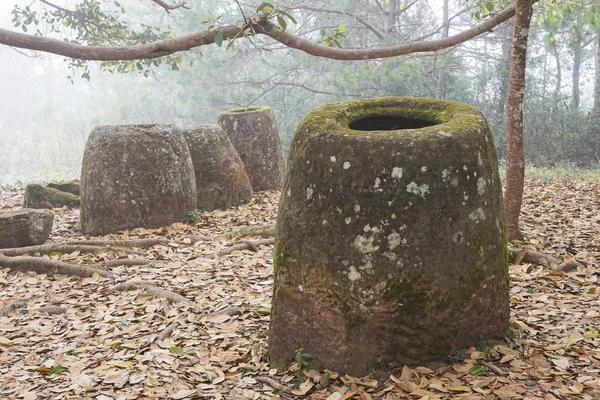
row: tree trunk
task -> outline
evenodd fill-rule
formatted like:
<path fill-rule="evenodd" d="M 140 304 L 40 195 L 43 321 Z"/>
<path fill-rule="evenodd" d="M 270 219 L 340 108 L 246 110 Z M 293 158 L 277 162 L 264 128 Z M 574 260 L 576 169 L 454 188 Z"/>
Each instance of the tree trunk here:
<path fill-rule="evenodd" d="M 446 69 L 441 65 L 438 69 L 438 75 L 436 91 L 436 97 L 441 99 L 445 97 L 446 85 Z M 443 24 L 442 37 L 446 39 L 449 35 L 449 15 L 449 0 L 444 0 L 443 5 Z"/>
<path fill-rule="evenodd" d="M 557 47 L 555 45 L 553 49 L 553 54 L 555 59 L 556 67 L 556 74 L 555 91 L 554 95 L 557 102 L 560 97 L 560 92 L 562 84 L 561 79 L 562 79 L 561 68 L 560 54 Z"/>
<path fill-rule="evenodd" d="M 519 229 L 519 219 L 522 202 L 524 181 L 523 128 L 523 112 L 525 88 L 525 79 L 528 36 L 532 11 L 532 0 L 516 0 L 515 23 L 513 37 L 513 45 L 509 78 L 508 110 L 506 138 L 507 142 L 507 163 L 506 176 L 505 207 L 507 222 L 507 232 L 509 241 L 523 238 Z"/>
<path fill-rule="evenodd" d="M 396 24 L 396 14 L 398 9 L 398 5 L 397 0 L 390 0 L 388 4 L 385 7 L 384 23 L 383 30 L 385 34 L 389 37 L 393 36 L 394 31 Z"/>
<path fill-rule="evenodd" d="M 11 212 L 0 213 L 0 248 L 8 248 L 21 247 L 40 244 L 45 242 L 50 234 L 53 222 L 54 213 L 49 210 L 28 209 Z"/>
<path fill-rule="evenodd" d="M 506 107 L 509 82 L 509 73 L 511 57 L 512 33 L 514 29 L 514 24 L 512 21 L 502 28 L 502 34 L 503 38 L 502 43 L 502 60 L 498 66 L 498 73 L 500 81 L 498 97 L 497 110 L 498 114 L 500 115 L 504 114 Z M 504 37 L 505 33 L 507 37 Z"/>
<path fill-rule="evenodd" d="M 596 116 L 600 116 L 600 36 L 596 43 L 594 51 L 595 69 L 595 77 L 594 96 L 594 100 L 592 112 L 592 115 Z"/>
<path fill-rule="evenodd" d="M 581 42 L 582 41 L 578 40 L 573 43 L 573 60 L 572 83 L 572 105 L 575 110 L 579 109 L 580 99 L 580 70 L 582 54 L 582 49 Z"/>

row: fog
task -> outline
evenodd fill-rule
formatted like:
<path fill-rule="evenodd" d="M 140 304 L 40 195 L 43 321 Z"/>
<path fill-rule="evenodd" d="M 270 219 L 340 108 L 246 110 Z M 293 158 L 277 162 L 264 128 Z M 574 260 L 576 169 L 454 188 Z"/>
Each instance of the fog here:
<path fill-rule="evenodd" d="M 505 103 L 508 74 L 507 58 L 503 50 L 512 33 L 510 23 L 505 23 L 491 33 L 448 51 L 364 62 L 344 62 L 315 58 L 268 41 L 243 39 L 232 49 L 210 45 L 193 54 L 184 54 L 178 70 L 166 66 L 152 67 L 147 78 L 137 72 L 115 73 L 100 71 L 97 63 L 89 63 L 90 80 L 80 77 L 85 70 L 70 70 L 64 57 L 0 47 L 0 186 L 78 178 L 87 135 L 95 126 L 105 124 L 170 123 L 178 125 L 216 123 L 218 111 L 238 106 L 265 104 L 274 108 L 283 144 L 286 151 L 295 127 L 305 113 L 322 103 L 365 97 L 396 95 L 436 97 L 439 73 L 443 71 L 446 83 L 443 97 L 472 104 L 482 110 L 494 132 L 499 155 L 504 158 Z M 588 120 L 594 102 L 596 34 L 590 27 L 584 29 L 580 80 L 581 100 L 579 108 L 573 106 L 574 53 L 569 23 L 556 27 L 548 27 L 534 18 L 535 27 L 530 38 L 526 103 L 526 151 L 528 163 L 547 165 L 570 163 L 590 167 L 598 165 L 599 134 Z M 381 41 L 356 19 L 340 14 L 317 12 L 301 9 L 290 11 L 299 20 L 297 25 L 289 24 L 288 29 L 319 41 L 333 34 L 335 27 L 346 23 L 345 36 L 338 39 L 344 47 L 378 46 L 409 41 L 436 31 L 441 23 L 440 1 L 423 1 L 398 14 L 388 40 Z M 218 24 L 240 20 L 235 3 L 212 2 L 190 3 L 191 10 L 173 10 L 169 15 L 155 5 L 124 1 L 126 8 L 125 19 L 137 26 L 142 21 L 180 33 L 207 28 L 196 21 L 211 15 L 225 14 Z M 373 13 L 373 3 L 334 5 L 322 0 L 299 2 L 308 7 L 337 9 L 370 18 L 376 26 L 382 26 L 382 16 Z M 0 27 L 17 31 L 12 22 L 10 13 L 15 3 L 23 7 L 31 2 L 17 1 L 0 2 Z M 476 23 L 467 12 L 451 21 L 450 35 Z M 449 1 L 452 16 L 465 7 L 463 1 Z M 59 5 L 73 9 L 76 1 L 57 1 Z M 32 6 L 42 10 L 42 5 L 35 1 Z M 114 9 L 112 1 L 102 5 Z M 550 33 L 557 45 L 548 42 Z"/>

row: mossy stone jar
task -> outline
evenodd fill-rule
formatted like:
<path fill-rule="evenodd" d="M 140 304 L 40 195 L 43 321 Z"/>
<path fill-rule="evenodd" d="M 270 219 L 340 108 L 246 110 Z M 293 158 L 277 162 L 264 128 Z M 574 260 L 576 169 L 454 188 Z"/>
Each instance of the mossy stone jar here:
<path fill-rule="evenodd" d="M 253 190 L 244 165 L 234 147 L 221 127 L 216 124 L 194 126 L 182 129 L 186 141 L 192 158 L 196 182 L 197 196 L 197 209 L 211 211 L 217 209 L 224 209 L 249 202 L 253 196 Z"/>
<path fill-rule="evenodd" d="M 315 109 L 302 119 L 292 140 L 278 217 L 274 262 L 275 273 L 269 344 L 271 365 L 282 367 L 292 362 L 296 350 L 302 348 L 325 368 L 360 376 L 384 365 L 415 365 L 442 360 L 457 350 L 504 338 L 508 328 L 509 308 L 507 254 L 501 186 L 492 134 L 485 119 L 476 108 L 456 102 L 408 97 L 388 97 L 328 104 Z"/>
<path fill-rule="evenodd" d="M 82 162 L 81 185 L 81 205 L 80 218 L 82 232 L 87 235 L 103 235 L 137 227 L 155 228 L 186 220 L 189 212 L 196 208 L 196 183 L 191 155 L 184 137 L 180 130 L 173 125 L 129 125 L 99 126 L 93 129 L 87 140 Z"/>
<path fill-rule="evenodd" d="M 248 107 L 236 108 L 219 113 L 218 122 L 238 152 L 244 164 L 253 188 L 257 191 L 272 190 L 280 190 L 282 185 L 284 169 L 284 161 L 277 126 L 272 108 L 268 106 L 252 106 Z"/>

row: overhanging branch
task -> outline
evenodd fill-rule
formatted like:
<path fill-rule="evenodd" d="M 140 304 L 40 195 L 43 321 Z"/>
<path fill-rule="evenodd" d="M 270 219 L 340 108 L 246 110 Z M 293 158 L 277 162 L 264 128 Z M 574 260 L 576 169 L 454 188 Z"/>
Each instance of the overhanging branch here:
<path fill-rule="evenodd" d="M 161 40 L 145 45 L 114 47 L 99 47 L 80 45 L 61 40 L 24 34 L 0 28 L 0 44 L 25 49 L 47 52 L 77 59 L 103 61 L 132 60 L 156 58 L 202 46 L 215 43 L 215 37 L 219 32 L 223 40 L 234 40 L 246 36 L 248 31 L 241 27 L 232 25 L 172 38 Z M 314 56 L 342 60 L 359 60 L 385 58 L 414 53 L 437 51 L 455 46 L 491 30 L 498 25 L 514 16 L 515 8 L 510 7 L 495 16 L 460 33 L 441 39 L 429 41 L 420 41 L 379 48 L 349 49 L 340 49 L 325 46 L 285 31 L 281 31 L 273 24 L 267 20 L 252 21 L 253 27 L 257 34 L 264 34 L 280 42 L 288 47 L 300 50 Z"/>

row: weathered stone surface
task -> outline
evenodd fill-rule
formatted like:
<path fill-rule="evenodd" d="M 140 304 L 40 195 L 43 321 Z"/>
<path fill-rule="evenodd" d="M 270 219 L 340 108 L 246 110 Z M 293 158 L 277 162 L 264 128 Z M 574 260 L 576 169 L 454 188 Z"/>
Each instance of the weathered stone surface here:
<path fill-rule="evenodd" d="M 196 187 L 193 167 L 189 149 L 180 130 L 171 125 L 126 125 L 124 126 L 100 126 L 95 128 L 88 138 L 83 159 L 81 183 L 81 227 L 85 234 L 100 235 L 138 227 L 152 228 L 169 225 L 174 222 L 186 220 L 188 213 L 196 207 Z"/>
<path fill-rule="evenodd" d="M 246 203 L 253 197 L 253 190 L 244 165 L 234 147 L 219 125 L 213 124 L 209 125 L 201 125 L 183 129 L 183 133 L 189 148 L 194 166 L 197 194 L 197 208 L 205 210 L 223 209 Z"/>
<path fill-rule="evenodd" d="M 298 348 L 314 355 L 325 368 L 362 376 L 382 363 L 417 364 L 443 359 L 452 352 L 489 340 L 503 339 L 508 327 L 509 309 L 507 260 L 502 195 L 492 134 L 482 114 L 471 106 L 448 101 L 392 97 L 331 104 L 314 109 L 300 122 L 292 141 L 278 218 L 274 263 L 275 272 L 269 345 L 272 366 L 289 364 Z"/>
<path fill-rule="evenodd" d="M 52 210 L 28 209 L 15 211 L 5 212 L 0 213 L 0 248 L 5 248 L 22 247 L 41 244 L 47 240 L 52 229 L 54 214 Z"/>
<path fill-rule="evenodd" d="M 218 122 L 225 132 L 238 152 L 245 166 L 254 190 L 277 190 L 281 188 L 284 170 L 284 163 L 279 136 L 272 108 L 267 106 L 251 106 L 253 107 L 238 108 L 221 112 L 218 116 Z"/>
<path fill-rule="evenodd" d="M 80 197 L 71 193 L 59 190 L 52 187 L 46 187 L 36 184 L 31 184 L 26 187 L 23 204 L 23 208 L 47 208 L 49 209 L 57 207 L 70 206 L 80 206 Z"/>
<path fill-rule="evenodd" d="M 78 196 L 80 195 L 80 184 L 79 180 L 72 180 L 74 181 L 60 182 L 52 182 L 47 184 L 46 186 L 52 188 L 57 189 L 61 191 L 71 193 Z"/>

